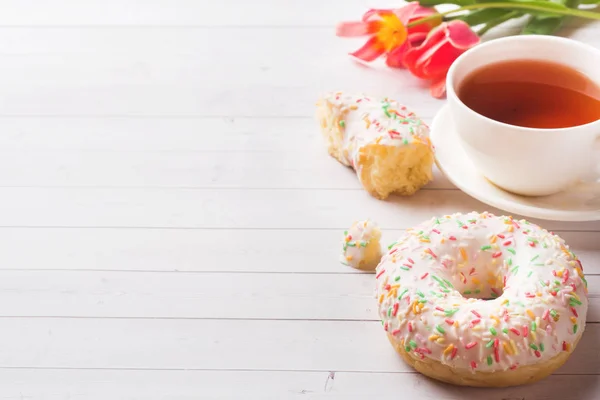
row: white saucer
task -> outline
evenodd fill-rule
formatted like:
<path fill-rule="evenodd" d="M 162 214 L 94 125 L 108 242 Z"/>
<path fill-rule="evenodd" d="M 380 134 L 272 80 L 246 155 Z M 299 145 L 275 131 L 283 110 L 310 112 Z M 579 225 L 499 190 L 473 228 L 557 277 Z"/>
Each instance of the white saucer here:
<path fill-rule="evenodd" d="M 566 191 L 554 195 L 539 197 L 529 197 L 512 194 L 494 185 L 479 173 L 462 148 L 458 137 L 453 128 L 452 117 L 446 104 L 435 117 L 431 127 L 431 139 L 435 147 L 436 155 L 436 163 L 438 167 L 454 185 L 471 196 L 493 207 L 526 217 L 560 221 L 593 221 L 600 220 L 600 183 L 579 184 Z"/>

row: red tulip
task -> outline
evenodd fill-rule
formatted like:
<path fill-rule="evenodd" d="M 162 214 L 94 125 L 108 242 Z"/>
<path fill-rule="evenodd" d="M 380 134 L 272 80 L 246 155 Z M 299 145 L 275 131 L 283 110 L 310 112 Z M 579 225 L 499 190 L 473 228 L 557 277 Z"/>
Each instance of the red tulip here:
<path fill-rule="evenodd" d="M 435 9 L 420 6 L 418 2 L 412 2 L 399 9 L 374 9 L 367 11 L 359 22 L 345 22 L 338 25 L 336 32 L 338 36 L 348 37 L 363 36 L 371 36 L 364 46 L 350 54 L 364 61 L 370 62 L 383 55 L 387 55 L 386 64 L 391 67 L 403 67 L 402 60 L 403 55 L 409 48 L 421 44 L 430 30 L 441 22 L 441 18 L 406 29 L 406 25 L 410 22 L 424 17 L 436 14 Z"/>
<path fill-rule="evenodd" d="M 411 48 L 404 53 L 403 62 L 413 75 L 423 79 L 427 79 L 432 81 L 430 88 L 431 93 L 434 97 L 439 98 L 443 97 L 446 89 L 445 84 L 446 75 L 452 63 L 463 53 L 480 42 L 480 38 L 471 30 L 470 26 L 463 21 L 459 20 L 455 20 L 450 22 L 442 24 L 430 32 L 426 38 L 420 46 Z"/>

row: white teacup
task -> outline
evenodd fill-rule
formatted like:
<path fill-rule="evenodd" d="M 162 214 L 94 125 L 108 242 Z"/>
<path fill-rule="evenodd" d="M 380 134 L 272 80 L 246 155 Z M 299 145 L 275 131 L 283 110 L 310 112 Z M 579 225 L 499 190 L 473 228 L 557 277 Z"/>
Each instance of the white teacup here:
<path fill-rule="evenodd" d="M 537 129 L 510 125 L 490 119 L 468 108 L 459 98 L 456 92 L 464 78 L 475 70 L 490 63 L 502 61 L 530 59 L 557 62 L 583 73 L 600 86 L 600 50 L 574 40 L 551 36 L 523 35 L 492 40 L 478 45 L 464 53 L 452 64 L 447 76 L 447 97 L 455 128 L 465 151 L 476 167 L 489 181 L 506 190 L 518 194 L 532 196 L 550 195 L 564 190 L 581 180 L 589 179 L 592 175 L 596 176 L 597 161 L 595 161 L 594 145 L 600 134 L 600 120 L 583 125 L 558 129 Z"/>

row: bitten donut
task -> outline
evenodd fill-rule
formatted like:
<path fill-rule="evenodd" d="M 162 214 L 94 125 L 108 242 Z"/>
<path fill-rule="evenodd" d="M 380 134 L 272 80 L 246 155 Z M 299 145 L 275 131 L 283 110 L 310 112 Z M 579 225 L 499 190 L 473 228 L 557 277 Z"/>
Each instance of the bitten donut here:
<path fill-rule="evenodd" d="M 392 245 L 376 269 L 376 290 L 382 323 L 391 343 L 406 362 L 425 375 L 452 384 L 468 386 L 511 386 L 534 382 L 547 376 L 567 360 L 584 332 L 588 305 L 587 286 L 581 263 L 561 238 L 525 220 L 517 221 L 510 217 L 474 212 L 467 214 L 456 214 L 432 219 L 408 231 Z"/>
<path fill-rule="evenodd" d="M 344 265 L 348 265 L 355 268 L 367 271 L 373 271 L 381 260 L 382 254 L 380 241 L 381 237 L 381 231 L 375 222 L 367 220 L 354 222 L 348 231 L 345 231 L 340 260 Z"/>
<path fill-rule="evenodd" d="M 348 95 L 339 92 L 327 94 L 319 100 L 317 113 L 323 135 L 326 140 L 329 154 L 345 165 L 354 168 L 363 187 L 373 196 L 380 199 L 385 199 L 392 193 L 411 195 L 432 180 L 432 167 L 434 160 L 433 147 L 429 138 L 429 128 L 415 113 L 393 100 L 385 98 L 377 99 L 359 95 Z"/>

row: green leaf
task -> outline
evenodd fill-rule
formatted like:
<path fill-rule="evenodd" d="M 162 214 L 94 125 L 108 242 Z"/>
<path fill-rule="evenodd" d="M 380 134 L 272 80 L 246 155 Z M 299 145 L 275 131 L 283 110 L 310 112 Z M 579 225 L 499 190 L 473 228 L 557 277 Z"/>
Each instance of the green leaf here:
<path fill-rule="evenodd" d="M 551 0 L 549 1 L 559 2 L 570 8 L 578 8 L 580 4 L 582 4 L 581 0 Z"/>
<path fill-rule="evenodd" d="M 517 11 L 508 11 L 508 12 L 500 16 L 485 23 L 477 32 L 478 36 L 482 36 L 490 30 L 504 23 L 509 20 L 514 18 L 518 18 L 524 14 Z"/>
<path fill-rule="evenodd" d="M 503 0 L 503 2 L 522 5 L 527 6 L 539 6 L 544 7 L 547 11 L 532 10 L 528 10 L 527 13 L 534 15 L 541 19 L 548 18 L 555 18 L 559 15 L 552 13 L 552 10 L 563 11 L 569 9 L 563 4 L 554 2 L 546 0 Z M 498 0 L 479 0 L 478 3 L 484 4 L 489 3 L 494 3 Z"/>
<path fill-rule="evenodd" d="M 424 7 L 431 7 L 439 5 L 455 5 L 462 6 L 475 4 L 477 2 L 474 0 L 419 0 L 419 4 Z"/>
<path fill-rule="evenodd" d="M 581 4 L 590 5 L 596 4 L 600 4 L 600 0 L 583 0 L 579 3 Z"/>
<path fill-rule="evenodd" d="M 534 15 L 537 20 L 553 19 L 557 19 L 564 18 L 556 14 L 551 13 L 539 12 L 530 12 L 531 15 Z"/>
<path fill-rule="evenodd" d="M 563 16 L 557 17 L 546 17 L 538 15 L 538 16 L 532 18 L 525 26 L 522 31 L 522 34 L 554 35 L 562 26 L 567 17 Z M 548 0 L 551 2 L 563 5 L 569 8 L 576 8 L 580 5 L 580 0 Z"/>
<path fill-rule="evenodd" d="M 558 4 L 547 1 L 523 0 L 495 1 L 497 0 L 479 0 L 482 2 L 463 6 L 457 9 L 442 12 L 413 21 L 407 24 L 408 29 L 409 28 L 434 20 L 440 17 L 455 17 L 461 12 L 483 9 L 506 9 L 519 10 L 519 12 L 534 15 L 541 19 L 544 18 L 550 18 L 564 16 L 571 16 L 595 20 L 600 20 L 600 13 L 583 10 L 576 8 L 571 8 Z"/>
<path fill-rule="evenodd" d="M 522 34 L 554 35 L 561 27 L 564 21 L 564 17 L 546 18 L 540 18 L 534 17 L 526 24 L 522 31 Z"/>
<path fill-rule="evenodd" d="M 552 9 L 563 10 L 566 8 L 564 4 L 546 0 L 502 0 L 502 3 L 510 3 L 526 5 L 543 7 L 549 10 Z M 482 4 L 491 3 L 496 3 L 498 0 L 478 0 L 477 4 L 478 3 Z"/>
<path fill-rule="evenodd" d="M 476 10 L 460 17 L 456 18 L 462 20 L 471 26 L 479 25 L 495 19 L 500 18 L 511 12 L 510 10 L 500 9 L 495 9 L 491 8 L 487 9 Z"/>

